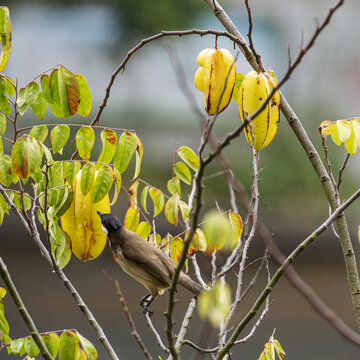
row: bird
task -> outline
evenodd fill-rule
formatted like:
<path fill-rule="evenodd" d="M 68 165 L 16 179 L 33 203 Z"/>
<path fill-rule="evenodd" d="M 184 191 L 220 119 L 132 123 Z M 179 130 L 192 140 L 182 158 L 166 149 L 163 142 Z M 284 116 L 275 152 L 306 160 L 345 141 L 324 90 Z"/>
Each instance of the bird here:
<path fill-rule="evenodd" d="M 140 300 L 140 304 L 143 308 L 143 313 L 152 315 L 152 311 L 148 308 L 158 295 L 162 295 L 171 285 L 172 279 L 176 265 L 174 261 L 163 251 L 144 239 L 134 232 L 129 230 L 124 227 L 116 216 L 112 214 L 105 214 L 98 211 L 96 213 L 100 216 L 103 229 L 108 238 L 114 259 L 126 273 L 139 282 L 150 292 Z M 199 296 L 204 290 L 202 286 L 191 279 L 188 275 L 181 271 L 178 279 L 178 283 L 189 291 L 195 296 Z"/>

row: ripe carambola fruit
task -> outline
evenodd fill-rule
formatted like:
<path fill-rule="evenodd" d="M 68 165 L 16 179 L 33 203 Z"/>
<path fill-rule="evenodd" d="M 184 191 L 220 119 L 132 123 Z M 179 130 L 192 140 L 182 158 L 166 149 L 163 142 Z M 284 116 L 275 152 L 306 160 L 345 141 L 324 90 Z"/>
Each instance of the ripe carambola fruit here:
<path fill-rule="evenodd" d="M 77 257 L 83 261 L 94 259 L 100 255 L 106 244 L 107 237 L 103 231 L 100 218 L 96 212 L 110 213 L 110 203 L 108 193 L 103 199 L 96 203 L 92 203 L 91 198 L 91 191 L 84 196 L 81 191 L 81 169 L 74 179 L 73 186 L 74 198 L 68 210 L 61 218 L 61 224 L 63 229 L 69 236 L 71 240 L 72 250 Z"/>
<path fill-rule="evenodd" d="M 268 73 L 252 71 L 247 74 L 242 83 L 240 88 L 238 101 L 239 105 L 239 112 L 242 122 L 245 117 L 250 117 L 260 106 L 267 98 L 270 94 L 272 90 L 276 85 L 276 80 Z M 280 100 L 280 95 L 279 91 L 276 91 L 262 112 L 255 118 L 251 121 L 251 125 L 246 126 L 245 131 L 246 139 L 251 146 L 254 137 L 254 149 L 259 150 L 267 146 L 273 139 L 277 131 L 280 114 L 279 112 Z"/>
<path fill-rule="evenodd" d="M 219 49 L 221 50 L 207 48 L 201 51 L 197 58 L 197 62 L 200 66 L 195 73 L 194 81 L 197 88 L 204 93 L 204 102 L 206 111 L 210 115 L 215 115 L 220 100 L 220 103 L 218 113 L 222 112 L 228 105 L 231 99 L 233 89 L 235 82 L 235 72 L 236 74 L 234 59 L 230 52 L 226 49 Z"/>

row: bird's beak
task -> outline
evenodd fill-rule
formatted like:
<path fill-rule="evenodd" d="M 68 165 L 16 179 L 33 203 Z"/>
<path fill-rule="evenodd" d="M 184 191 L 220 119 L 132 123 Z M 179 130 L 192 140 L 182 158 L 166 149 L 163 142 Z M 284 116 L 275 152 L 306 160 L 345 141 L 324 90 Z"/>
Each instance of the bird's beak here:
<path fill-rule="evenodd" d="M 97 213 L 100 217 L 104 214 L 102 212 L 98 211 L 97 210 Z"/>

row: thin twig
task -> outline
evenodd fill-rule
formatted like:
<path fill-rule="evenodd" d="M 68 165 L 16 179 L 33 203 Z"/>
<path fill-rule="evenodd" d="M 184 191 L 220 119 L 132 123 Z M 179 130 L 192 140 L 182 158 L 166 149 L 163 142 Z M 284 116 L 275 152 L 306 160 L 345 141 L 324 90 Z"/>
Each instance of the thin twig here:
<path fill-rule="evenodd" d="M 148 311 L 145 314 L 145 319 L 146 317 L 148 327 L 149 327 L 154 334 L 158 344 L 162 350 L 166 353 L 170 353 L 169 349 L 165 346 L 159 334 L 155 328 L 152 322 Z"/>
<path fill-rule="evenodd" d="M 147 360 L 152 360 L 152 358 L 149 353 L 137 330 L 135 324 L 135 323 L 128 308 L 124 297 L 121 291 L 119 283 L 116 279 L 114 283 L 116 289 L 116 293 L 117 293 L 120 302 L 123 307 L 124 311 L 130 325 L 131 329 L 131 334 L 135 339 L 139 345 L 144 354 L 145 358 L 149 359 Z"/>
<path fill-rule="evenodd" d="M 360 188 L 353 195 L 338 208 L 337 208 L 333 214 L 329 217 L 301 243 L 297 246 L 278 269 L 259 296 L 252 307 L 243 319 L 236 327 L 227 343 L 220 349 L 215 360 L 219 360 L 223 358 L 234 344 L 243 329 L 255 315 L 260 307 L 281 277 L 284 273 L 287 266 L 294 261 L 296 257 L 302 253 L 318 236 L 326 230 L 337 217 L 357 199 L 360 195 Z"/>
<path fill-rule="evenodd" d="M 338 181 L 336 185 L 336 188 L 339 194 L 339 191 L 340 185 L 342 181 L 342 177 L 343 171 L 344 171 L 348 161 L 350 159 L 350 155 L 348 152 L 345 158 L 343 163 L 340 168 L 338 177 Z"/>
<path fill-rule="evenodd" d="M 74 298 L 79 308 L 86 317 L 89 323 L 94 329 L 98 335 L 98 339 L 104 347 L 112 360 L 119 360 L 101 327 L 88 307 L 83 300 L 80 295 L 70 281 L 66 276 L 60 267 L 56 264 L 54 271 Z M 31 212 L 31 220 L 30 224 L 27 223 L 22 213 L 17 208 L 5 191 L 0 183 L 0 192 L 6 201 L 24 226 L 26 230 L 29 234 L 37 247 L 48 263 L 53 268 L 53 264 L 51 258 L 46 248 L 41 240 L 40 235 L 37 229 L 35 217 L 35 206 L 32 207 Z"/>
<path fill-rule="evenodd" d="M 321 299 L 311 287 L 302 279 L 290 264 L 285 271 L 285 275 L 294 288 L 299 291 L 319 315 L 329 322 L 329 323 L 341 336 L 357 345 L 360 345 L 360 335 L 351 328 L 325 303 Z M 198 107 L 193 94 L 186 80 L 184 68 L 177 56 L 170 57 L 175 72 L 179 87 L 187 100 L 190 109 L 196 116 L 203 127 L 206 119 Z M 245 210 L 249 211 L 249 201 L 244 187 L 233 174 L 231 170 L 231 165 L 221 151 L 216 158 L 216 160 L 224 170 L 227 177 L 228 184 L 233 188 L 241 205 Z M 260 219 L 258 221 L 258 232 L 260 237 L 276 262 L 280 265 L 284 262 L 286 258 L 273 240 L 269 231 Z M 221 277 L 231 270 L 237 263 L 240 257 L 238 252 L 241 244 L 238 244 L 224 265 L 221 272 L 217 274 L 217 278 Z M 209 140 L 209 144 L 213 151 L 220 145 L 214 134 L 210 134 Z M 195 273 L 199 281 L 204 286 L 200 272 L 200 269 L 196 270 L 196 257 L 191 257 L 195 269 Z M 238 212 L 234 205 L 232 199 L 231 203 L 234 211 Z M 290 47 L 289 50 L 289 64 L 291 64 Z M 194 193 L 194 186 L 191 192 Z"/>
<path fill-rule="evenodd" d="M 19 312 L 28 328 L 31 335 L 39 349 L 43 357 L 47 360 L 51 360 L 53 359 L 41 337 L 38 331 L 34 322 L 24 304 L 15 286 L 14 282 L 13 282 L 5 264 L 2 258 L 0 256 L 0 272 L 1 276 L 5 283 L 8 289 L 11 296 L 17 307 Z"/>

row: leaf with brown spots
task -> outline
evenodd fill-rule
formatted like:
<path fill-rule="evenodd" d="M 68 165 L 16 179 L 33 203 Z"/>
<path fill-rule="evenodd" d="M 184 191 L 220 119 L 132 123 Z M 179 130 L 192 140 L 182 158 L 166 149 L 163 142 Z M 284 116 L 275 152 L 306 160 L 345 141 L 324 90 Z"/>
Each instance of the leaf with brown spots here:
<path fill-rule="evenodd" d="M 12 150 L 12 167 L 15 174 L 19 177 L 23 179 L 27 178 L 33 173 L 40 168 L 42 160 L 43 154 L 42 150 L 37 140 L 31 136 L 27 135 L 22 135 L 15 143 Z"/>
<path fill-rule="evenodd" d="M 101 133 L 101 138 L 103 145 L 103 147 L 100 155 L 97 162 L 102 163 L 106 163 L 106 164 L 110 163 L 115 154 L 117 142 L 117 136 L 115 132 L 113 130 L 109 129 L 104 129 Z M 96 169 L 99 169 L 101 165 L 102 164 L 98 164 Z"/>

